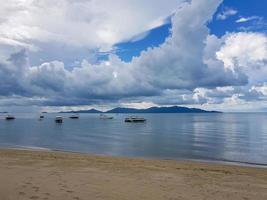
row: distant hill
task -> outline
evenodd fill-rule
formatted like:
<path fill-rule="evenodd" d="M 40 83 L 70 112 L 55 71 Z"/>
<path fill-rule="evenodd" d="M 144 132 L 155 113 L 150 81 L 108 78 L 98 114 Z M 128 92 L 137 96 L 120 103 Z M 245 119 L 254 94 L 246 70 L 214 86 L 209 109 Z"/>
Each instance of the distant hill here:
<path fill-rule="evenodd" d="M 174 107 L 153 107 L 145 109 L 124 108 L 122 107 L 115 108 L 105 112 L 102 112 L 98 110 L 94 109 L 88 110 L 74 111 L 60 112 L 63 113 L 221 113 L 217 111 L 208 111 L 200 109 L 194 108 L 181 107 L 177 106 L 172 106 Z"/>
<path fill-rule="evenodd" d="M 101 111 L 94 109 L 89 109 L 91 110 L 87 110 L 73 111 L 63 111 L 59 113 L 103 113 Z"/>
<path fill-rule="evenodd" d="M 107 113 L 219 113 L 221 112 L 215 111 L 208 111 L 200 109 L 194 108 L 181 107 L 177 106 L 172 106 L 174 107 L 153 107 L 145 109 L 124 108 L 115 108 L 106 112 Z"/>

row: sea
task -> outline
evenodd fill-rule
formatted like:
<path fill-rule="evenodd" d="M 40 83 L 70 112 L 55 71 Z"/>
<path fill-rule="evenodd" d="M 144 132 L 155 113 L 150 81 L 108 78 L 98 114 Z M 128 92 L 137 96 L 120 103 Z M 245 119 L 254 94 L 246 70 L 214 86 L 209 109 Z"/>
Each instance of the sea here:
<path fill-rule="evenodd" d="M 5 114 L 0 114 L 0 148 L 14 148 L 63 151 L 125 157 L 137 157 L 151 159 L 199 160 L 238 163 L 267 166 L 267 113 L 200 113 L 194 114 L 190 113 L 172 114 L 138 114 L 138 116 L 148 119 L 145 123 L 125 123 L 123 119 L 134 114 L 109 114 L 114 119 L 100 119 L 99 114 L 80 114 L 80 119 L 69 119 L 70 114 L 60 114 L 64 119 L 62 124 L 54 123 L 55 116 L 59 114 L 54 113 L 44 114 L 45 118 L 39 121 L 39 114 L 27 113 L 16 113 L 16 120 L 5 120 Z"/>

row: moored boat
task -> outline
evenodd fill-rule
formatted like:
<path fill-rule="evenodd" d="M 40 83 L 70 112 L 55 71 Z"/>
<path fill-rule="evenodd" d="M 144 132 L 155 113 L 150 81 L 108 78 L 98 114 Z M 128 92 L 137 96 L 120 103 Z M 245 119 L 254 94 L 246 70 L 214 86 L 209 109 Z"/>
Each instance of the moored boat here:
<path fill-rule="evenodd" d="M 113 116 L 109 116 L 104 114 L 101 114 L 100 117 L 100 119 L 113 119 Z"/>
<path fill-rule="evenodd" d="M 146 122 L 146 119 L 141 117 L 127 117 L 126 119 L 125 117 L 125 122 L 131 122 L 135 123 L 140 122 Z"/>
<path fill-rule="evenodd" d="M 68 118 L 73 119 L 79 119 L 79 115 L 72 115 Z"/>
<path fill-rule="evenodd" d="M 55 121 L 57 123 L 63 123 L 63 118 L 60 116 L 56 116 Z"/>
<path fill-rule="evenodd" d="M 5 119 L 8 120 L 14 120 L 15 118 L 15 116 L 9 115 L 8 116 L 7 115 Z"/>

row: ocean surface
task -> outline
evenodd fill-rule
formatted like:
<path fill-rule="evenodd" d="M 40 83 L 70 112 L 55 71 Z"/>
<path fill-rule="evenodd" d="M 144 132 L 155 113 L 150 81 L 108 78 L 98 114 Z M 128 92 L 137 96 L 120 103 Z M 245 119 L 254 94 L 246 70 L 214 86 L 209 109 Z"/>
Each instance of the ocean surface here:
<path fill-rule="evenodd" d="M 4 119 L 5 115 L 0 113 L 0 148 L 29 148 L 57 150 L 99 154 L 104 155 L 123 156 L 168 159 L 197 159 L 215 161 L 225 161 L 267 165 L 267 113 L 237 113 L 233 114 L 223 113 L 209 113 L 205 114 L 137 114 L 147 119 L 147 123 L 125 123 L 124 118 L 130 115 L 120 114 L 113 114 L 114 119 L 108 120 L 99 119 L 99 114 L 80 114 L 80 119 L 69 119 L 70 114 L 61 114 L 65 117 L 63 124 L 55 124 L 54 119 L 57 114 L 44 114 L 45 118 L 39 122 L 39 114 L 16 114 L 16 120 L 8 121 Z"/>

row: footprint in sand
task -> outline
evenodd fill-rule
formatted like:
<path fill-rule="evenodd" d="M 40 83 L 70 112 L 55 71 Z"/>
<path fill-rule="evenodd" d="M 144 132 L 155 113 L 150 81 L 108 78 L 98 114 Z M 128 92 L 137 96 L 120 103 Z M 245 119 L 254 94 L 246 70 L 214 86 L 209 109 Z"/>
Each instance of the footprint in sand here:
<path fill-rule="evenodd" d="M 35 200 L 39 199 L 39 196 L 31 196 L 30 199 Z"/>
<path fill-rule="evenodd" d="M 35 190 L 35 192 L 37 192 L 39 191 L 39 187 L 38 186 L 34 186 L 31 188 Z"/>
<path fill-rule="evenodd" d="M 24 196 L 26 194 L 24 192 L 20 191 L 19 194 L 20 195 Z"/>
<path fill-rule="evenodd" d="M 48 200 L 50 195 L 50 193 L 44 193 L 42 194 L 46 196 L 41 199 L 45 200 Z"/>

